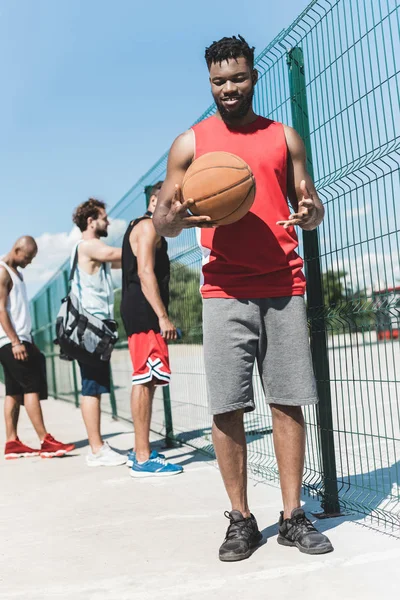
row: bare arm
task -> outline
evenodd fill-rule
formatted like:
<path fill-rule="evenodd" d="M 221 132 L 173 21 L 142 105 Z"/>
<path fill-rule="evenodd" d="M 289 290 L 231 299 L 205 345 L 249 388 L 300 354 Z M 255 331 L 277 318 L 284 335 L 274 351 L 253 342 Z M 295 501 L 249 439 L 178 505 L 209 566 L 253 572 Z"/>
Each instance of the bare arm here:
<path fill-rule="evenodd" d="M 154 226 L 158 234 L 168 237 L 176 237 L 185 228 L 189 228 L 199 226 L 203 226 L 210 222 L 210 218 L 206 216 L 192 216 L 187 212 L 193 202 L 191 199 L 184 201 L 181 191 L 181 187 L 184 176 L 194 157 L 194 134 L 192 130 L 188 130 L 176 138 L 172 145 L 169 153 L 166 178 L 158 197 L 157 206 L 153 218 Z"/>
<path fill-rule="evenodd" d="M 299 225 L 303 230 L 313 230 L 321 223 L 324 217 L 324 208 L 319 198 L 311 177 L 307 171 L 306 164 L 306 155 L 304 143 L 298 133 L 292 127 L 284 126 L 288 152 L 287 191 L 288 197 L 295 212 L 291 215 L 287 221 L 277 222 L 285 228 L 295 225 Z"/>
<path fill-rule="evenodd" d="M 176 339 L 177 335 L 175 327 L 170 321 L 165 307 L 162 301 L 157 280 L 154 272 L 156 247 L 159 239 L 151 219 L 145 219 L 139 223 L 130 235 L 130 243 L 132 250 L 136 255 L 138 263 L 138 275 L 140 279 L 141 288 L 145 297 L 158 317 L 160 329 L 164 338 L 168 340 Z M 134 240 L 136 240 L 136 248 L 134 249 Z"/>
<path fill-rule="evenodd" d="M 27 360 L 27 354 L 26 349 L 23 343 L 21 343 L 15 330 L 11 322 L 7 309 L 7 305 L 9 294 L 12 288 L 12 281 L 10 276 L 6 269 L 0 267 L 0 323 L 11 343 L 14 357 L 18 360 Z"/>
<path fill-rule="evenodd" d="M 108 262 L 112 263 L 113 268 L 121 268 L 122 249 L 106 245 L 105 243 L 98 239 L 84 241 L 86 242 L 81 245 L 81 252 L 89 259 L 104 263 L 104 262 Z"/>

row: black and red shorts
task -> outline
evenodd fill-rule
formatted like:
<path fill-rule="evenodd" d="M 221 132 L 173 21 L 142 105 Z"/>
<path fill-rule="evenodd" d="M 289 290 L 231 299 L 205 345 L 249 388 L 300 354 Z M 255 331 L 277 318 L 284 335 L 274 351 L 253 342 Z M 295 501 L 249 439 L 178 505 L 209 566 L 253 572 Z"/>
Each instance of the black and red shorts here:
<path fill-rule="evenodd" d="M 155 384 L 161 386 L 169 384 L 171 376 L 169 361 L 168 346 L 162 335 L 151 330 L 146 332 L 135 333 L 128 337 L 128 344 L 133 368 L 132 381 L 132 385 L 146 384 L 153 380 Z"/>

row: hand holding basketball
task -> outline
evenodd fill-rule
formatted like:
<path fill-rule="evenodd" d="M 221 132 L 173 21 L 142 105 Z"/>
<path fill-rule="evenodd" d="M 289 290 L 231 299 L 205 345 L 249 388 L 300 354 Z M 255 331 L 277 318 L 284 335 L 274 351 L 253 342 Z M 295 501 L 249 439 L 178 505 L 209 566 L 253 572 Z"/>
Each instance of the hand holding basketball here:
<path fill-rule="evenodd" d="M 277 222 L 277 225 L 281 225 L 286 229 L 291 226 L 298 225 L 304 229 L 308 229 L 310 225 L 314 226 L 317 208 L 312 196 L 308 190 L 305 180 L 300 181 L 300 188 L 302 192 L 303 196 L 298 205 L 298 213 L 292 213 L 287 220 Z"/>
<path fill-rule="evenodd" d="M 166 220 L 169 226 L 173 228 L 172 236 L 177 235 L 185 228 L 212 226 L 210 217 L 206 216 L 192 216 L 188 211 L 194 202 L 193 199 L 183 200 L 181 188 L 179 185 L 175 185 L 175 189 L 169 212 L 166 216 Z"/>

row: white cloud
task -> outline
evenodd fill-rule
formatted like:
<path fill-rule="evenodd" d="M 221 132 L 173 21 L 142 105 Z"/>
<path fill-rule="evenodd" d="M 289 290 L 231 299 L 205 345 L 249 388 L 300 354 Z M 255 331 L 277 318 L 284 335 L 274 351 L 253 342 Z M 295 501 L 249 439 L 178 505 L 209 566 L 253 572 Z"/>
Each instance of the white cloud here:
<path fill-rule="evenodd" d="M 122 239 L 125 232 L 128 224 L 126 220 L 120 219 L 114 219 L 110 218 L 110 226 L 108 232 L 109 234 L 107 240 L 108 244 L 122 246 Z"/>
<path fill-rule="evenodd" d="M 32 264 L 27 267 L 24 272 L 24 276 L 27 286 L 29 297 L 33 297 L 40 289 L 56 272 L 69 257 L 73 247 L 80 238 L 81 234 L 78 228 L 75 225 L 69 233 L 65 232 L 52 234 L 45 233 L 35 239 L 38 245 L 38 253 Z M 125 221 L 121 219 L 116 219 L 111 221 L 107 243 L 114 244 L 120 244 L 122 237 L 127 225 Z M 118 276 L 116 273 L 116 278 L 118 281 Z"/>
<path fill-rule="evenodd" d="M 354 259 L 344 259 L 336 261 L 330 268 L 337 270 L 344 270 L 347 274 L 345 281 L 353 290 L 357 288 L 371 290 L 382 290 L 399 285 L 400 275 L 399 257 L 397 251 L 382 253 L 369 252 Z"/>
<path fill-rule="evenodd" d="M 38 246 L 38 253 L 32 264 L 27 267 L 24 272 L 24 277 L 27 285 L 29 297 L 31 297 L 49 280 L 68 257 L 74 245 L 80 238 L 80 230 L 75 226 L 69 233 L 65 232 L 53 234 L 45 233 L 35 239 Z"/>
<path fill-rule="evenodd" d="M 371 210 L 371 204 L 366 204 L 366 205 L 358 207 L 351 208 L 346 211 L 346 216 L 349 217 L 353 218 L 363 216 L 370 214 Z"/>

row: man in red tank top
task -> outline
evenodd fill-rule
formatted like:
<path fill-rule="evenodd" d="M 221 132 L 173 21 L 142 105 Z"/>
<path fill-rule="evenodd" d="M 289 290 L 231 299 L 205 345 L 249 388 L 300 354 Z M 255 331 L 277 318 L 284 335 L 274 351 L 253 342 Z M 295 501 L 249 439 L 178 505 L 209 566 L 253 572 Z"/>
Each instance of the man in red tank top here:
<path fill-rule="evenodd" d="M 231 511 L 227 513 L 230 523 L 218 556 L 225 562 L 246 559 L 263 538 L 250 511 L 247 497 L 246 442 L 243 420 L 244 413 L 254 410 L 253 369 L 256 360 L 266 399 L 272 412 L 274 445 L 280 476 L 283 506 L 279 521 L 278 543 L 288 546 L 297 546 L 303 553 L 320 554 L 334 550 L 328 538 L 316 530 L 303 511 L 300 500 L 305 448 L 305 432 L 302 406 L 318 402 L 310 352 L 304 298 L 305 280 L 302 270 L 303 262 L 296 252 L 298 243 L 294 225 L 306 230 L 315 229 L 323 220 L 324 210 L 306 167 L 305 148 L 300 136 L 290 127 L 256 115 L 251 105 L 258 74 L 254 67 L 254 51 L 240 35 L 213 42 L 205 51 L 212 93 L 217 107 L 217 113 L 176 138 L 170 150 L 166 179 L 160 194 L 153 222 L 159 235 L 175 237 L 185 228 L 198 227 L 198 236 L 203 255 L 202 279 L 204 356 L 210 412 L 213 416 L 213 441 L 220 469 L 231 504 Z M 190 216 L 191 199 L 183 200 L 180 187 L 186 171 L 195 158 L 212 151 L 226 151 L 237 155 L 248 163 L 255 177 L 257 190 L 254 204 L 247 215 L 232 225 L 214 227 L 208 216 Z M 288 198 L 295 212 L 290 214 Z"/>

